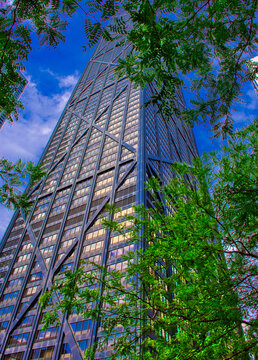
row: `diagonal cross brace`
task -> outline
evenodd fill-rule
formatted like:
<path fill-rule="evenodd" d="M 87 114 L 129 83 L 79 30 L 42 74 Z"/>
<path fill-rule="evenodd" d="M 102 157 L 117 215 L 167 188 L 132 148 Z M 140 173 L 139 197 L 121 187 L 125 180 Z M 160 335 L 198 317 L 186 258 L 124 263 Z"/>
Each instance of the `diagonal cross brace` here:
<path fill-rule="evenodd" d="M 8 335 L 18 326 L 23 317 L 31 308 L 35 303 L 35 302 L 41 294 L 43 287 L 43 282 L 37 291 L 31 298 L 29 302 L 26 306 L 16 318 L 12 322 L 8 332 Z M 68 342 L 75 359 L 81 360 L 82 358 L 76 342 L 70 326 L 67 320 L 65 318 L 64 328 L 66 336 Z M 47 279 L 47 269 L 44 262 L 42 255 L 38 247 L 36 247 L 36 240 L 32 230 L 30 224 L 27 224 L 27 230 L 31 241 L 36 249 L 36 257 L 39 261 L 46 283 Z M 76 240 L 67 250 L 64 257 L 57 263 L 54 269 L 50 272 L 50 276 L 48 281 L 49 285 L 52 281 L 55 274 L 64 262 L 74 249 L 78 242 L 78 237 Z M 55 300 L 59 301 L 58 297 L 55 295 Z"/>

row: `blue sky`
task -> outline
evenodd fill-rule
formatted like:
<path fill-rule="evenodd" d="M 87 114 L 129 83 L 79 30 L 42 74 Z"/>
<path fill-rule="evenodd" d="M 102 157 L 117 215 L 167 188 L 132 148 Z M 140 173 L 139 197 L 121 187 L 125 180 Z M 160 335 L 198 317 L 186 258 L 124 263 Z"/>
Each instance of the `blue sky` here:
<path fill-rule="evenodd" d="M 86 45 L 86 39 L 83 31 L 84 19 L 83 14 L 78 12 L 72 19 L 66 35 L 66 41 L 55 49 L 50 50 L 40 47 L 37 41 L 33 41 L 33 50 L 26 65 L 26 75 L 29 80 L 29 83 L 23 95 L 22 99 L 25 106 L 25 110 L 21 112 L 19 121 L 11 125 L 6 123 L 0 133 L 0 155 L 9 159 L 15 161 L 21 158 L 25 161 L 31 160 L 37 162 L 54 128 L 69 97 L 92 53 L 92 49 L 89 49 L 85 54 L 82 50 L 82 45 Z M 234 114 L 234 119 L 238 127 L 243 126 L 256 116 L 256 110 L 258 106 L 258 99 L 253 88 L 252 84 L 246 84 L 244 88 L 244 98 L 245 102 L 237 104 L 237 110 Z M 207 127 L 203 126 L 198 126 L 194 130 L 200 155 L 204 151 L 208 151 L 218 148 L 219 142 L 211 139 Z M 8 225 L 13 213 L 0 204 L 0 239 L 1 239 Z"/>

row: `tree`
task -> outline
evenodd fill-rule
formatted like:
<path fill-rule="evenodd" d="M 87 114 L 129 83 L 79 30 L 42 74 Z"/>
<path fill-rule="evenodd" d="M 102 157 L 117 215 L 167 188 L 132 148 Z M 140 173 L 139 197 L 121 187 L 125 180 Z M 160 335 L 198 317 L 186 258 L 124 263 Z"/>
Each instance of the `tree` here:
<path fill-rule="evenodd" d="M 43 0 L 39 1 L 15 0 L 0 8 L 0 113 L 6 115 L 9 121 L 18 120 L 19 114 L 19 109 L 23 109 L 23 105 L 21 101 L 16 99 L 14 95 L 19 85 L 24 83 L 25 80 L 19 75 L 19 70 L 25 70 L 25 63 L 32 48 L 32 40 L 33 36 L 37 35 L 41 46 L 51 47 L 55 48 L 60 42 L 65 40 L 64 32 L 67 27 L 69 18 L 79 8 L 89 17 L 93 16 L 91 13 L 87 14 L 80 3 L 73 0 Z M 4 158 L 0 158 L 0 177 L 3 185 L 0 188 L 0 203 L 11 209 L 17 209 L 21 207 L 27 212 L 32 205 L 26 195 L 22 195 L 22 188 L 28 175 L 31 175 L 31 184 L 39 180 L 45 173 L 39 165 L 34 167 L 32 162 L 24 163 L 20 160 L 15 164 Z M 103 4 L 103 16 L 108 12 Z M 113 14 L 108 9 L 110 17 Z"/>
<path fill-rule="evenodd" d="M 114 15 L 115 11 L 112 5 L 112 1 L 96 1 L 102 9 L 102 19 L 97 19 L 91 12 L 86 13 L 87 5 L 84 9 L 82 1 L 66 0 L 61 1 L 49 0 L 34 1 L 20 0 L 15 0 L 10 4 L 0 9 L 0 107 L 0 111 L 3 111 L 10 121 L 13 122 L 13 116 L 18 121 L 18 109 L 23 108 L 22 102 L 15 99 L 14 94 L 18 86 L 24 81 L 20 76 L 18 70 L 25 70 L 25 63 L 32 48 L 32 38 L 36 35 L 39 40 L 40 46 L 44 46 L 56 48 L 60 42 L 65 40 L 64 33 L 68 25 L 68 19 L 79 9 L 84 12 L 86 19 L 94 17 L 94 21 L 99 21 L 103 22 L 106 18 Z M 91 34 L 95 34 L 94 29 Z"/>
<path fill-rule="evenodd" d="M 0 161 L 0 203 L 8 208 L 12 210 L 22 208 L 25 213 L 29 212 L 31 208 L 33 203 L 29 200 L 23 188 L 25 184 L 29 181 L 31 187 L 37 182 L 46 174 L 40 164 L 35 166 L 32 162 L 23 163 L 20 159 L 15 164 L 3 157 Z"/>
<path fill-rule="evenodd" d="M 151 1 L 147 0 L 139 1 L 128 1 L 125 6 L 130 16 L 133 26 L 126 36 L 133 45 L 132 52 L 128 54 L 125 60 L 121 60 L 117 70 L 119 74 L 125 74 L 133 81 L 143 86 L 155 80 L 157 92 L 152 100 L 159 104 L 165 114 L 169 115 L 172 110 L 178 113 L 176 88 L 180 85 L 186 86 L 190 81 L 190 89 L 193 96 L 192 108 L 182 111 L 185 119 L 192 124 L 202 122 L 211 124 L 215 136 L 232 132 L 233 124 L 231 114 L 235 101 L 239 100 L 243 83 L 250 79 L 245 70 L 245 63 L 251 53 L 257 49 L 257 25 L 255 21 L 257 6 L 257 1 L 213 1 L 157 0 Z"/>
<path fill-rule="evenodd" d="M 48 0 L 33 2 L 15 0 L 11 6 L 1 10 L 1 33 L 0 88 L 1 99 L 0 107 L 9 115 L 22 104 L 13 98 L 15 86 L 21 81 L 16 70 L 24 67 L 24 63 L 31 49 L 31 35 L 35 32 L 40 38 L 40 43 L 55 47 L 64 39 L 64 31 L 68 25 L 67 18 L 79 9 L 85 14 L 85 31 L 89 46 L 95 45 L 102 35 L 108 42 L 121 37 L 121 41 L 127 39 L 132 43 L 132 49 L 124 60 L 120 60 L 117 69 L 117 75 L 125 75 L 136 84 L 143 87 L 155 81 L 156 93 L 151 101 L 158 103 L 164 114 L 182 113 L 189 123 L 207 122 L 211 124 L 215 135 L 232 132 L 232 121 L 231 112 L 235 101 L 239 100 L 243 83 L 255 76 L 257 68 L 251 73 L 246 73 L 245 64 L 251 53 L 257 52 L 257 24 L 256 20 L 257 0 L 214 0 L 131 0 L 124 2 L 113 0 L 89 0 L 85 3 L 73 0 L 55 1 Z M 186 111 L 177 107 L 177 88 L 181 85 L 186 86 L 187 82 L 193 95 L 192 108 Z"/>
<path fill-rule="evenodd" d="M 21 102 L 15 99 L 14 94 L 18 85 L 23 83 L 24 80 L 19 76 L 18 70 L 25 70 L 24 60 L 28 60 L 28 55 L 32 48 L 32 32 L 38 35 L 41 45 L 56 47 L 60 41 L 64 41 L 64 37 L 61 31 L 66 28 L 67 23 L 58 12 L 63 13 L 72 14 L 73 8 L 71 1 L 64 1 L 61 6 L 60 1 L 28 1 L 16 0 L 9 5 L 0 9 L 0 32 L 1 36 L 0 47 L 0 110 L 3 111 L 10 121 L 13 121 L 12 115 L 18 120 L 18 109 L 23 107 Z"/>
<path fill-rule="evenodd" d="M 173 113 L 181 116 L 192 125 L 201 122 L 211 123 L 214 136 L 224 135 L 232 132 L 233 124 L 231 113 L 235 102 L 240 99 L 242 86 L 245 81 L 255 78 L 258 69 L 253 67 L 253 71 L 245 73 L 246 58 L 253 52 L 257 51 L 257 24 L 256 20 L 257 0 L 214 0 L 131 0 L 124 2 L 113 0 L 89 0 L 85 3 L 81 1 L 69 0 L 58 1 L 46 0 L 36 1 L 14 0 L 12 4 L 0 9 L 0 112 L 4 112 L 11 121 L 18 118 L 18 110 L 23 107 L 22 102 L 14 97 L 16 87 L 24 81 L 19 75 L 18 70 L 25 69 L 25 63 L 32 48 L 32 37 L 36 34 L 39 38 L 40 44 L 55 48 L 60 42 L 65 40 L 64 33 L 68 25 L 68 20 L 78 9 L 85 14 L 85 32 L 89 46 L 95 45 L 102 35 L 108 42 L 120 38 L 121 42 L 129 40 L 133 47 L 124 59 L 120 59 L 117 68 L 117 74 L 121 76 L 125 75 L 138 86 L 155 83 L 156 92 L 150 101 L 158 104 L 164 115 L 169 116 Z M 193 107 L 187 110 L 183 107 L 178 107 L 177 90 L 180 85 L 184 86 L 188 83 L 193 96 Z"/>
<path fill-rule="evenodd" d="M 59 319 L 61 313 L 79 313 L 98 322 L 100 327 L 99 340 L 86 354 L 87 359 L 95 359 L 95 350 L 113 348 L 112 359 L 168 359 L 184 360 L 189 359 L 250 359 L 249 353 L 256 354 L 257 336 L 257 319 L 254 311 L 257 303 L 257 268 L 255 267 L 257 243 L 256 207 L 257 197 L 256 173 L 257 151 L 257 123 L 235 133 L 234 139 L 228 141 L 221 153 L 211 153 L 201 161 L 196 158 L 193 165 L 173 164 L 175 175 L 168 186 L 161 186 L 159 179 L 152 178 L 146 188 L 151 193 L 155 206 L 148 209 L 141 206 L 136 208 L 137 216 L 128 216 L 132 224 L 127 230 L 114 221 L 103 220 L 112 231 L 117 230 L 137 246 L 144 239 L 146 248 L 130 252 L 122 258 L 127 265 L 126 272 L 115 271 L 92 263 L 85 263 L 75 272 L 68 271 L 65 277 L 60 276 L 50 290 L 40 298 L 43 310 L 50 306 L 45 316 L 45 328 Z M 57 293 L 61 303 L 51 303 L 53 292 Z"/>

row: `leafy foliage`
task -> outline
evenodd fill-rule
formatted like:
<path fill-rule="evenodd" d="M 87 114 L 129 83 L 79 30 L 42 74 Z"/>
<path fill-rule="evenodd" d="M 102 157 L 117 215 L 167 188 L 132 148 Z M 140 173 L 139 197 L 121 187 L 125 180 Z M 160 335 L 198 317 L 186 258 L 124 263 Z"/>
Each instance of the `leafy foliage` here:
<path fill-rule="evenodd" d="M 17 108 L 22 107 L 21 102 L 15 100 L 13 94 L 20 80 L 16 69 L 24 69 L 23 60 L 26 60 L 31 49 L 31 36 L 34 31 L 39 36 L 41 45 L 56 47 L 60 41 L 64 40 L 64 31 L 68 25 L 67 18 L 79 9 L 85 14 L 85 33 L 88 41 L 87 46 L 94 46 L 102 36 L 108 41 L 128 39 L 133 46 L 125 59 L 121 59 L 117 68 L 117 74 L 121 76 L 125 75 L 137 85 L 144 86 L 155 81 L 156 92 L 150 101 L 158 104 L 163 113 L 170 116 L 172 111 L 182 116 L 191 124 L 203 122 L 211 124 L 215 136 L 232 132 L 233 124 L 231 113 L 235 102 L 240 100 L 243 83 L 253 78 L 257 72 L 257 68 L 253 68 L 252 75 L 246 72 L 246 62 L 257 49 L 257 0 L 197 0 L 130 0 L 126 1 L 108 0 L 89 0 L 85 2 L 70 0 L 60 1 L 48 0 L 35 1 L 15 0 L 13 5 L 1 10 L 0 19 L 0 70 L 0 106 L 9 116 L 13 110 L 18 118 Z M 189 87 L 192 94 L 192 107 L 186 111 L 184 107 L 178 107 L 178 97 L 177 90 L 178 86 Z"/>
<path fill-rule="evenodd" d="M 116 74 L 120 76 L 126 75 L 132 82 L 143 87 L 155 81 L 155 88 L 156 92 L 149 102 L 157 103 L 164 115 L 170 116 L 173 112 L 184 117 L 191 125 L 195 123 L 211 123 L 214 136 L 225 135 L 232 132 L 233 127 L 232 112 L 235 103 L 240 100 L 243 84 L 257 75 L 257 68 L 252 68 L 252 74 L 246 70 L 246 64 L 248 60 L 257 50 L 257 24 L 256 20 L 257 8 L 257 0 L 228 1 L 189 0 L 130 0 L 120 4 L 115 1 L 99 1 L 88 1 L 90 12 L 94 14 L 94 18 L 86 18 L 85 29 L 89 47 L 95 45 L 101 36 L 110 41 L 123 36 L 133 44 L 131 50 L 124 59 L 120 59 Z M 188 110 L 178 107 L 178 97 L 177 90 L 179 86 L 189 87 L 192 97 L 192 107 Z M 101 21 L 112 18 L 109 24 Z M 104 10 L 110 6 L 109 11 Z"/>
<path fill-rule="evenodd" d="M 142 206 L 136 208 L 137 216 L 129 216 L 132 225 L 128 230 L 130 234 L 130 240 L 136 247 L 144 240 L 147 248 L 128 253 L 122 258 L 127 265 L 126 271 L 119 272 L 93 263 L 85 263 L 75 272 L 68 271 L 64 278 L 61 274 L 51 289 L 42 296 L 40 300 L 43 308 L 50 305 L 50 309 L 45 316 L 45 328 L 60 318 L 60 313 L 78 313 L 95 320 L 100 327 L 99 340 L 87 352 L 85 356 L 94 360 L 96 350 L 113 349 L 112 359 L 174 359 L 178 360 L 195 359 L 250 359 L 249 353 L 255 354 L 257 342 L 257 322 L 255 310 L 257 302 L 257 271 L 255 267 L 257 243 L 257 211 L 255 205 L 257 201 L 256 173 L 257 149 L 257 124 L 253 124 L 236 133 L 234 139 L 229 141 L 220 154 L 213 153 L 206 156 L 202 163 L 197 158 L 192 166 L 184 164 L 173 164 L 175 175 L 168 186 L 162 186 L 158 179 L 152 178 L 146 188 L 151 194 L 156 207 L 147 209 Z M 113 230 L 117 230 L 128 239 L 128 233 L 115 221 L 105 220 L 106 225 Z M 60 302 L 49 302 L 54 292 L 59 296 Z"/>
<path fill-rule="evenodd" d="M 67 28 L 67 22 L 61 14 L 71 16 L 78 7 L 74 1 L 69 0 L 61 1 L 51 0 L 33 1 L 15 0 L 12 4 L 0 9 L 0 112 L 4 111 L 9 120 L 13 122 L 13 117 L 18 119 L 18 109 L 23 107 L 22 103 L 14 98 L 14 94 L 18 86 L 24 81 L 19 75 L 18 70 L 25 70 L 24 61 L 28 59 L 28 55 L 32 48 L 32 34 L 37 33 L 41 45 L 56 47 L 60 41 L 64 41 L 64 35 L 61 33 Z"/>
<path fill-rule="evenodd" d="M 22 208 L 26 214 L 29 211 L 33 203 L 27 197 L 26 193 L 23 193 L 24 189 L 22 189 L 29 177 L 31 186 L 40 180 L 45 173 L 40 164 L 35 166 L 34 166 L 33 162 L 24 163 L 20 160 L 14 164 L 10 161 L 2 157 L 0 160 L 0 203 L 10 209 L 17 209 Z"/>
<path fill-rule="evenodd" d="M 145 0 L 143 1 L 130 1 L 126 3 L 125 8 L 130 15 L 133 26 L 127 37 L 133 45 L 132 52 L 128 54 L 126 60 L 120 61 L 117 73 L 126 75 L 134 82 L 141 85 L 152 82 L 155 75 L 157 92 L 152 100 L 160 104 L 163 112 L 168 115 L 173 111 L 177 112 L 177 96 L 176 89 L 180 84 L 184 86 L 190 81 L 190 89 L 195 98 L 192 102 L 193 106 L 189 111 L 183 111 L 184 118 L 192 124 L 200 122 L 211 123 L 215 135 L 232 132 L 231 106 L 239 99 L 243 83 L 247 80 L 245 68 L 246 56 L 257 50 L 257 24 L 255 20 L 257 5 L 257 1 L 187 1 L 183 0 L 171 1 L 162 0 L 154 1 Z M 133 64 L 129 61 L 135 56 L 136 52 L 138 61 Z"/>

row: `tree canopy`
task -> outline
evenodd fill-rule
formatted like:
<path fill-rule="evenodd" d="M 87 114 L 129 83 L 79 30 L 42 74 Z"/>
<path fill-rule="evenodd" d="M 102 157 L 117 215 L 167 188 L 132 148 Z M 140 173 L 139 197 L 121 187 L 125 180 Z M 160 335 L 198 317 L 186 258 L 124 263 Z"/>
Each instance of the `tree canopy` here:
<path fill-rule="evenodd" d="M 46 174 L 41 165 L 35 165 L 31 162 L 24 163 L 20 160 L 14 163 L 2 157 L 0 160 L 0 203 L 8 208 L 12 210 L 22 208 L 26 213 L 30 210 L 32 206 L 32 202 L 28 199 L 27 195 L 24 191 L 24 186 L 29 182 L 31 187 L 36 183 L 41 180 L 42 176 Z"/>
<path fill-rule="evenodd" d="M 136 216 L 128 216 L 132 226 L 126 231 L 117 221 L 103 220 L 112 231 L 116 230 L 137 247 L 144 238 L 146 248 L 128 252 L 122 259 L 127 265 L 122 273 L 93 263 L 86 263 L 73 273 L 71 270 L 57 279 L 51 290 L 42 296 L 41 301 L 43 309 L 50 305 L 50 309 L 45 316 L 45 328 L 57 320 L 62 313 L 74 314 L 74 312 L 95 320 L 99 325 L 98 342 L 87 351 L 86 357 L 94 359 L 95 351 L 114 349 L 110 359 L 173 359 L 181 360 L 192 359 L 250 359 L 249 354 L 256 354 L 257 316 L 256 310 L 257 302 L 257 268 L 255 264 L 257 260 L 257 212 L 255 204 L 257 200 L 256 169 L 254 165 L 257 160 L 257 125 L 253 124 L 237 133 L 220 154 L 212 153 L 205 157 L 202 162 L 197 158 L 191 166 L 184 164 L 173 164 L 175 175 L 168 186 L 162 186 L 158 178 L 152 178 L 147 185 L 147 190 L 151 192 L 155 207 L 147 209 L 141 206 L 136 208 Z M 58 294 L 61 303 L 49 303 L 54 291 Z"/>
<path fill-rule="evenodd" d="M 80 10 L 85 16 L 85 25 L 84 29 L 88 42 L 83 48 L 94 46 L 102 35 L 108 42 L 118 38 L 122 42 L 126 39 L 131 42 L 132 48 L 125 59 L 120 59 L 117 68 L 118 77 L 125 75 L 137 85 L 142 86 L 155 82 L 156 94 L 148 101 L 157 103 L 164 116 L 170 116 L 173 112 L 181 116 L 192 126 L 197 123 L 210 123 L 214 136 L 230 134 L 233 128 L 232 112 L 237 101 L 241 101 L 241 91 L 244 83 L 254 78 L 258 71 L 257 66 L 252 66 L 250 71 L 246 71 L 246 62 L 257 49 L 257 23 L 256 18 L 257 0 L 201 0 L 130 0 L 126 1 L 108 0 L 89 0 L 85 2 L 72 0 L 43 0 L 38 1 L 16 0 L 0 7 L 0 112 L 5 114 L 11 122 L 19 117 L 19 109 L 23 108 L 22 102 L 14 97 L 17 87 L 24 81 L 19 74 L 19 70 L 24 70 L 30 52 L 32 51 L 32 38 L 37 36 L 41 46 L 56 47 L 60 42 L 65 40 L 65 31 L 73 14 Z M 192 108 L 178 107 L 176 88 L 180 86 L 190 89 Z M 7 191 L 2 187 L 2 203 L 8 204 L 7 194 L 11 187 Z M 17 165 L 9 163 L 14 169 Z"/>
<path fill-rule="evenodd" d="M 0 107 L 9 115 L 19 107 L 22 103 L 14 99 L 13 94 L 16 86 L 21 80 L 17 72 L 18 69 L 24 69 L 29 52 L 32 51 L 31 38 L 34 33 L 38 35 L 40 44 L 55 47 L 65 39 L 64 33 L 70 16 L 76 11 L 82 11 L 85 16 L 85 33 L 89 42 L 86 47 L 95 45 L 101 36 L 110 41 L 121 36 L 121 42 L 125 37 L 132 43 L 132 50 L 125 59 L 120 60 L 117 69 L 119 75 L 124 74 L 137 85 L 144 86 L 155 81 L 157 92 L 151 100 L 161 105 L 163 113 L 168 115 L 172 112 L 183 112 L 184 118 L 192 124 L 200 122 L 207 122 L 211 124 L 215 135 L 232 132 L 232 110 L 235 102 L 239 100 L 243 84 L 255 76 L 257 68 L 250 72 L 246 72 L 246 62 L 257 49 L 257 24 L 256 20 L 257 0 L 201 0 L 130 0 L 123 2 L 112 0 L 89 0 L 85 2 L 72 0 L 58 1 L 44 0 L 33 2 L 22 0 L 15 0 L 10 6 L 1 9 L 0 74 Z M 193 96 L 191 109 L 186 110 L 177 108 L 176 88 L 181 85 L 189 88 Z"/>
<path fill-rule="evenodd" d="M 60 1 L 45 0 L 39 1 L 15 0 L 8 5 L 0 7 L 0 110 L 3 111 L 10 121 L 13 121 L 13 117 L 18 119 L 18 109 L 23 107 L 22 102 L 14 98 L 14 94 L 18 86 L 24 82 L 19 74 L 18 70 L 25 70 L 25 63 L 32 48 L 32 35 L 35 34 L 39 37 L 40 45 L 45 45 L 49 47 L 56 47 L 60 41 L 64 41 L 65 37 L 62 33 L 67 27 L 67 22 L 64 18 L 64 15 L 70 16 L 76 9 L 72 1 L 68 0 Z"/>

